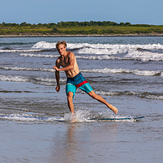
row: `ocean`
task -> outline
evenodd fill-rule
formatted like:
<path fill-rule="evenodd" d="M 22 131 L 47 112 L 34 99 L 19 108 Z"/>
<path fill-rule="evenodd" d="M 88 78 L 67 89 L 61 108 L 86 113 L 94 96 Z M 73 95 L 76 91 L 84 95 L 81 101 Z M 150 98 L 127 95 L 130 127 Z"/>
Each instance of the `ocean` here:
<path fill-rule="evenodd" d="M 0 38 L 0 122 L 0 162 L 11 163 L 34 162 L 45 163 L 59 162 L 66 163 L 82 163 L 86 162 L 93 163 L 98 162 L 109 163 L 124 163 L 128 162 L 135 163 L 143 162 L 154 163 L 152 162 L 163 163 L 163 158 L 162 154 L 163 148 L 163 56 L 163 37 L 24 37 L 20 38 Z M 64 72 L 60 72 L 60 81 L 61 89 L 59 93 L 55 91 L 56 84 L 54 67 L 56 59 L 59 55 L 55 47 L 57 41 L 67 41 L 67 51 L 71 51 L 75 54 L 81 72 L 97 94 L 101 95 L 104 99 L 119 109 L 118 115 L 114 114 L 104 105 L 93 99 L 78 89 L 73 100 L 77 119 L 76 123 L 70 123 L 71 117 L 67 104 L 65 91 L 66 77 Z M 112 117 L 130 117 L 132 120 L 110 121 L 89 120 L 92 118 L 109 118 Z M 132 117 L 145 116 L 145 118 L 135 121 Z"/>

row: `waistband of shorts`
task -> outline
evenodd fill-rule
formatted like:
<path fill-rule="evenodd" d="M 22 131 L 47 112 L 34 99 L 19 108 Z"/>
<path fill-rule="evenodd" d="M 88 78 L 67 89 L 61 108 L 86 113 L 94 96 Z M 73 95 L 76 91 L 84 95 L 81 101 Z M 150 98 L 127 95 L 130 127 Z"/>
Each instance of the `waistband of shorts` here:
<path fill-rule="evenodd" d="M 66 78 L 69 79 L 74 79 L 81 75 L 81 73 L 80 71 L 77 75 L 71 78 Z"/>

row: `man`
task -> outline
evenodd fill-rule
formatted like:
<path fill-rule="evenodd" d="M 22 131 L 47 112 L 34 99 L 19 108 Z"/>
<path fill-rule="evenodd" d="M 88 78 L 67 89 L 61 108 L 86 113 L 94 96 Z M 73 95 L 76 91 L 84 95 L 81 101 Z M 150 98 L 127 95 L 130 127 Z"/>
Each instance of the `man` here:
<path fill-rule="evenodd" d="M 116 114 L 118 113 L 118 112 L 117 108 L 113 106 L 104 100 L 101 96 L 96 94 L 93 90 L 89 83 L 87 82 L 80 72 L 79 69 L 74 53 L 67 51 L 66 50 L 67 45 L 65 41 L 59 41 L 56 45 L 57 50 L 60 55 L 56 61 L 56 66 L 55 66 L 52 68 L 56 70 L 55 74 L 57 83 L 56 91 L 59 92 L 60 90 L 59 78 L 60 79 L 59 71 L 65 71 L 65 73 L 67 77 L 66 92 L 67 96 L 67 100 L 69 108 L 72 114 L 74 114 L 74 111 L 73 98 L 75 94 L 76 90 L 76 88 L 79 88 L 88 94 L 88 95 L 104 104 L 109 108 Z M 59 67 L 62 66 L 62 68 Z"/>

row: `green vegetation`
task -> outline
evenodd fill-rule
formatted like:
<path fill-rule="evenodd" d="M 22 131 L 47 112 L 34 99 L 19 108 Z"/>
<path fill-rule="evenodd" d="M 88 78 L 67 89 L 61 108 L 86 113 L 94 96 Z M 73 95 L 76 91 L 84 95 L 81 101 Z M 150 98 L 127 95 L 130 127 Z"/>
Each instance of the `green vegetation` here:
<path fill-rule="evenodd" d="M 163 34 L 163 25 L 157 25 L 137 24 L 131 24 L 128 22 L 124 23 L 122 22 L 118 24 L 118 23 L 107 21 L 99 22 L 101 21 L 79 22 L 75 21 L 73 22 L 63 22 L 44 24 L 41 23 L 37 24 L 32 24 L 24 22 L 20 24 L 12 23 L 4 23 L 0 24 L 0 35 L 58 35 L 63 34 L 70 35 L 74 35 L 78 34 L 87 35 L 100 34 L 98 35 L 117 34 Z"/>

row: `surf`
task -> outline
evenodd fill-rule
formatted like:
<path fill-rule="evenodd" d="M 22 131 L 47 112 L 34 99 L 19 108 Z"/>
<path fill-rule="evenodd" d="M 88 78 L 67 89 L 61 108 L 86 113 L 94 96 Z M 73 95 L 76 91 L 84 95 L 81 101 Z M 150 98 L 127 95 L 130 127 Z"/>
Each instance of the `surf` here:
<path fill-rule="evenodd" d="M 139 119 L 144 118 L 146 118 L 143 116 L 131 116 L 115 115 L 111 113 L 109 112 L 111 111 L 101 112 L 93 112 L 89 110 L 77 110 L 75 113 L 75 122 L 80 123 L 86 123 L 102 121 L 126 121 L 133 122 Z M 52 116 L 40 115 L 37 113 L 29 112 L 25 112 L 27 113 L 8 114 L 0 114 L 0 119 L 3 120 L 15 121 L 30 122 L 64 122 L 71 123 L 72 119 L 72 114 L 70 113 L 65 113 L 63 117 L 56 116 Z"/>

